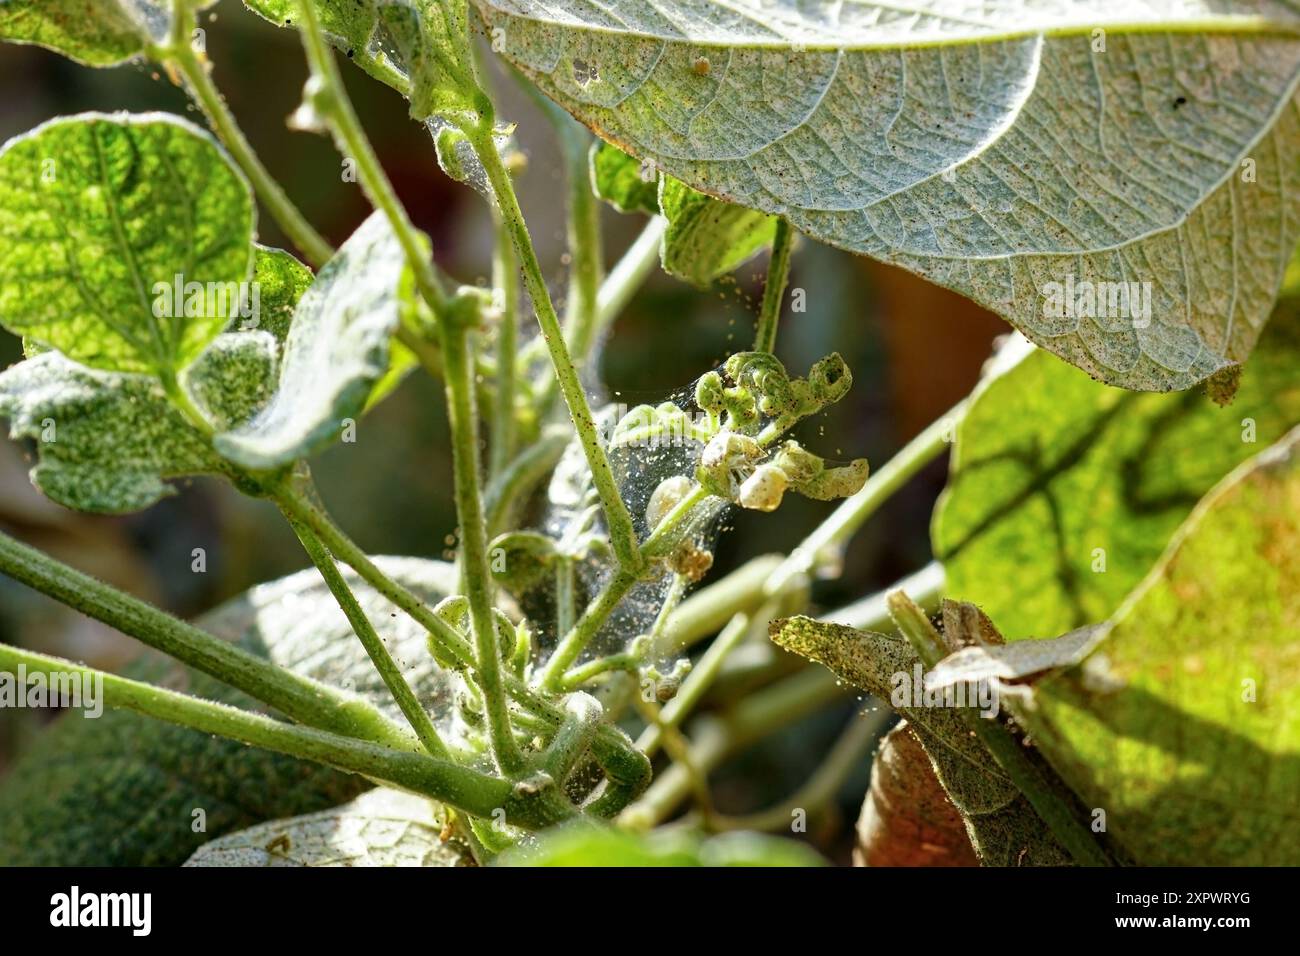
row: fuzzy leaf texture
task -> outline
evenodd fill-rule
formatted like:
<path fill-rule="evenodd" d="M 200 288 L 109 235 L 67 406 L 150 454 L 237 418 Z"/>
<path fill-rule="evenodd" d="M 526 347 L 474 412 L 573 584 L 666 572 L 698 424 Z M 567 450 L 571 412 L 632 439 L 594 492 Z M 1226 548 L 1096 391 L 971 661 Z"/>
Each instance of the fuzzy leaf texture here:
<path fill-rule="evenodd" d="M 7 143 L 0 153 L 0 324 L 87 365 L 106 370 L 173 376 L 192 362 L 229 322 L 239 298 L 232 291 L 251 278 L 254 209 L 248 185 L 211 136 L 184 120 L 160 114 L 89 114 L 53 120 Z M 178 284 L 198 283 L 202 293 L 195 298 L 171 294 Z"/>
<path fill-rule="evenodd" d="M 467 0 L 313 0 L 313 7 L 329 41 L 368 74 L 402 93 L 410 99 L 412 116 L 422 120 L 435 116 L 473 119 L 479 103 L 472 55 L 470 50 Z M 278 26 L 293 27 L 298 17 L 298 0 L 244 0 L 246 7 Z"/>
<path fill-rule="evenodd" d="M 360 778 L 120 710 L 90 720 L 70 711 L 45 730 L 0 782 L 0 865 L 177 865 L 212 838 L 265 821 L 325 810 L 350 800 L 370 785 Z M 363 696 L 401 721 L 401 715 L 319 574 L 313 568 L 255 588 L 198 619 L 199 626 L 277 664 Z M 348 574 L 350 586 L 424 704 L 435 714 L 449 712 L 451 691 L 424 649 L 425 634 L 368 586 Z M 205 675 L 150 653 L 127 669 L 130 676 L 245 708 L 257 708 L 256 702 Z M 375 561 L 387 573 L 434 605 L 454 589 L 457 577 L 449 564 L 382 556 Z M 194 830 L 194 809 L 206 811 L 206 833 Z"/>
<path fill-rule="evenodd" d="M 1089 657 L 1079 667 L 1040 682 L 1023 718 L 1047 759 L 1088 805 L 1106 810 L 1108 835 L 1139 862 L 1150 865 L 1294 865 L 1300 862 L 1300 829 L 1296 825 L 1295 793 L 1300 786 L 1300 661 L 1295 640 L 1300 614 L 1300 575 L 1293 557 L 1300 549 L 1300 429 L 1233 472 L 1202 501 L 1175 536 L 1162 560 L 1099 634 Z"/>
<path fill-rule="evenodd" d="M 937 778 L 965 821 L 972 844 L 981 863 L 993 866 L 1066 865 L 1071 859 L 1011 780 L 1004 774 L 978 739 L 973 736 L 962 714 L 953 708 L 900 705 L 894 708 L 907 720 L 928 754 Z M 900 636 L 870 632 L 800 617 L 773 622 L 770 631 L 771 639 L 786 650 L 820 663 L 852 685 L 886 702 L 892 699 L 897 675 L 914 675 L 921 664 L 910 644 Z"/>
<path fill-rule="evenodd" d="M 279 381 L 274 398 L 250 421 L 237 429 L 217 435 L 213 443 L 221 455 L 253 469 L 271 469 L 308 455 L 338 436 L 346 420 L 360 418 L 375 387 L 389 369 L 392 353 L 391 338 L 402 317 L 405 261 L 403 250 L 382 212 L 372 213 L 322 269 L 314 284 L 299 299 L 284 345 Z"/>
<path fill-rule="evenodd" d="M 199 848 L 184 866 L 195 867 L 448 867 L 472 864 L 472 858 L 454 842 L 443 842 L 440 836 L 445 822 L 440 805 L 420 796 L 378 787 L 341 806 L 303 816 L 268 822 L 221 837 Z"/>
<path fill-rule="evenodd" d="M 1142 390 L 1182 389 L 1249 355 L 1267 318 L 1300 225 L 1300 113 L 1293 103 L 1300 74 L 1300 10 L 1283 0 L 1016 0 L 974 5 L 956 0 L 840 4 L 779 0 L 666 0 L 650 5 L 638 0 L 474 0 L 499 50 L 547 94 L 605 138 L 702 192 L 784 217 L 813 238 L 908 268 L 1001 314 L 1030 339 L 1110 384 Z M 1050 314 L 1048 283 L 1149 282 L 1150 317 Z"/>
<path fill-rule="evenodd" d="M 1141 395 L 1105 386 L 1039 352 L 977 389 L 957 435 L 948 487 L 936 509 L 932 530 L 933 551 L 944 565 L 948 594 L 981 605 L 1008 640 L 1051 636 L 1108 618 L 1159 558 L 1173 533 L 1198 501 L 1220 478 L 1300 422 L 1300 389 L 1294 372 L 1300 362 L 1300 300 L 1289 296 L 1280 303 L 1260 347 L 1245 366 L 1235 400 L 1222 408 L 1202 394 Z"/>
<path fill-rule="evenodd" d="M 100 67 L 115 65 L 145 52 L 150 44 L 165 40 L 171 27 L 171 3 L 166 0 L 6 0 L 0 0 L 0 40 L 38 45 L 62 54 L 85 65 Z M 193 4 L 200 8 L 208 6 L 211 0 Z"/>
<path fill-rule="evenodd" d="M 34 485 L 49 498 L 76 510 L 115 514 L 142 510 L 174 492 L 167 479 L 198 475 L 233 475 L 229 465 L 169 402 L 158 380 L 145 375 L 97 370 L 72 361 L 58 351 L 41 351 L 0 374 L 0 415 L 9 419 L 11 437 L 32 439 L 39 461 L 30 474 Z M 211 422 L 224 429 L 244 423 L 269 400 L 274 390 L 279 344 L 298 296 L 312 273 L 285 252 L 258 246 L 255 278 L 261 289 L 259 314 L 246 320 L 249 330 L 222 333 L 182 375 L 182 382 Z"/>

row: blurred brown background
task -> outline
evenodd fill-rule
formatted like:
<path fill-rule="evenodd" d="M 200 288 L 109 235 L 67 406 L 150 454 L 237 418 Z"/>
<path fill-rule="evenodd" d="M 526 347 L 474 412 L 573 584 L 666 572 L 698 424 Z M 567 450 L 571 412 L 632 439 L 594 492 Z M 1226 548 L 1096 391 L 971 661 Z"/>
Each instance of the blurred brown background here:
<path fill-rule="evenodd" d="M 965 300 L 887 267 L 804 240 L 795 256 L 790 286 L 806 289 L 807 313 L 783 317 L 777 352 L 796 375 L 831 350 L 845 355 L 856 382 L 849 397 L 804 435 L 812 449 L 838 459 L 865 455 L 876 465 L 968 391 L 1002 323 Z M 114 519 L 74 514 L 39 497 L 26 478 L 30 450 L 0 438 L 0 526 L 64 560 L 183 615 L 194 615 L 254 584 L 308 564 L 288 529 L 272 510 L 214 481 L 186 482 L 175 496 L 142 514 Z M 344 529 L 370 551 L 440 557 L 454 522 L 441 388 L 417 373 L 362 423 L 356 444 L 335 446 L 312 463 L 322 494 Z M 339 158 L 327 138 L 288 131 L 284 121 L 297 105 L 306 71 L 295 32 L 275 29 L 231 0 L 221 0 L 204 24 L 216 79 L 261 157 L 307 215 L 336 244 L 370 211 L 357 185 L 341 182 Z M 765 263 L 760 258 L 708 295 L 656 274 L 618 322 L 602 356 L 604 382 L 627 402 L 660 401 L 751 341 Z M 408 118 L 403 99 L 353 68 L 344 73 L 376 148 L 418 225 L 432 236 L 438 261 L 465 283 L 479 281 L 489 273 L 490 225 L 480 197 L 442 176 L 427 132 Z M 179 89 L 148 65 L 91 71 L 34 47 L 0 45 L 0 139 L 6 139 L 56 115 L 92 110 L 169 111 L 203 122 Z M 847 554 L 843 579 L 818 586 L 817 601 L 828 607 L 865 595 L 927 562 L 929 512 L 943 481 L 943 462 L 936 462 L 862 531 Z M 0 639 L 112 669 L 136 653 L 136 644 L 0 576 Z M 556 292 L 563 292 L 563 186 L 550 130 L 527 98 L 503 80 L 499 115 L 519 123 L 517 137 L 529 160 L 520 185 L 525 212 Z M 789 550 L 833 506 L 790 496 L 778 517 L 742 512 L 719 547 L 715 575 L 758 553 Z M 811 769 L 825 745 L 804 738 L 758 758 L 761 775 L 778 795 Z M 23 710 L 0 713 L 0 772 L 24 744 L 42 716 Z M 605 210 L 607 260 L 614 261 L 641 227 L 641 219 Z M 19 360 L 19 342 L 0 330 L 0 364 Z M 260 241 L 285 245 L 275 223 L 261 216 Z M 207 574 L 191 572 L 191 550 L 207 550 Z M 738 812 L 763 803 L 763 793 L 742 794 Z M 816 734 L 833 735 L 839 720 L 828 719 Z"/>

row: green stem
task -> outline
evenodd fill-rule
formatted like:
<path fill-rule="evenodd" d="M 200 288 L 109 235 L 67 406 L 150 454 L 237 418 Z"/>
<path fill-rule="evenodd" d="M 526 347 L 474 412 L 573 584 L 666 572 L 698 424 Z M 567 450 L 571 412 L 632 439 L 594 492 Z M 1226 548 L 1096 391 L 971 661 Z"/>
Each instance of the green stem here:
<path fill-rule="evenodd" d="M 1028 801 L 1054 835 L 1079 864 L 1090 866 L 1109 866 L 1113 864 L 1092 833 L 1077 817 L 1066 795 L 1064 785 L 1052 780 L 1028 755 L 1024 746 L 1001 722 L 981 716 L 975 708 L 964 708 L 963 713 L 970 729 Z M 928 672 L 948 655 L 948 648 L 924 611 L 901 590 L 889 594 L 888 607 L 899 630 L 908 640 Z"/>
<path fill-rule="evenodd" d="M 517 380 L 517 351 L 519 312 L 518 268 L 510 235 L 497 219 L 493 264 L 494 285 L 500 295 L 499 323 L 496 344 L 497 383 L 492 428 L 489 475 L 495 481 L 504 473 L 515 454 L 515 432 Z"/>
<path fill-rule="evenodd" d="M 649 757 L 653 756 L 664 742 L 664 729 L 677 728 L 698 703 L 719 674 L 722 664 L 730 653 L 753 632 L 750 624 L 754 619 L 747 614 L 737 614 L 713 641 L 682 683 L 677 693 L 661 710 L 658 721 L 646 728 L 636 742 L 637 747 Z"/>
<path fill-rule="evenodd" d="M 595 331 L 592 342 L 598 341 L 622 312 L 659 263 L 662 239 L 669 223 L 665 217 L 656 215 L 651 218 L 638 236 L 610 271 L 600 286 L 597 296 Z M 520 362 L 525 366 L 541 356 L 545 346 L 539 337 L 520 350 Z"/>
<path fill-rule="evenodd" d="M 427 251 L 423 237 L 414 226 L 385 173 L 360 123 L 338 72 L 337 65 L 322 32 L 313 0 L 299 0 L 298 5 L 302 40 L 312 74 L 307 95 L 311 106 L 329 125 L 341 154 L 355 161 L 359 181 L 370 200 L 387 217 L 410 265 L 420 292 L 437 317 L 443 316 L 449 299 L 446 284 Z"/>
<path fill-rule="evenodd" d="M 782 303 L 788 280 L 793 241 L 794 231 L 786 219 L 779 217 L 777 219 L 772 251 L 756 332 L 754 350 L 764 352 L 774 352 Z"/>
<path fill-rule="evenodd" d="M 847 693 L 830 671 L 821 667 L 811 666 L 745 699 L 724 716 L 701 719 L 699 727 L 692 732 L 691 762 L 700 772 L 709 773 L 729 757 L 770 734 L 787 726 Z M 690 775 L 679 764 L 662 773 L 641 798 L 626 808 L 617 818 L 621 825 L 639 829 L 652 827 L 666 819 L 693 790 Z"/>
<path fill-rule="evenodd" d="M 567 231 L 568 250 L 571 258 L 569 284 L 564 327 L 568 349 L 578 366 L 584 366 L 589 360 L 594 346 L 598 316 L 598 298 L 603 270 L 599 204 L 590 183 L 588 168 L 588 149 L 592 137 L 573 120 L 565 115 L 564 122 L 575 129 L 570 134 L 561 134 L 569 195 Z"/>
<path fill-rule="evenodd" d="M 439 325 L 453 455 L 454 491 L 460 530 L 460 541 L 464 583 L 470 608 L 471 631 L 476 650 L 476 679 L 484 698 L 490 741 L 498 765 L 504 774 L 513 775 L 521 771 L 525 763 L 513 735 L 507 698 L 502 685 L 501 654 L 492 607 L 492 580 L 488 559 L 488 548 L 480 486 L 479 439 L 468 329 L 449 319 Z"/>
<path fill-rule="evenodd" d="M 643 565 L 631 516 L 620 494 L 584 390 L 565 343 L 565 339 L 509 175 L 492 140 L 490 127 L 479 126 L 464 130 L 484 167 L 505 224 L 511 235 L 523 272 L 525 285 L 532 301 L 560 388 L 592 473 L 593 482 L 604 510 L 612 547 L 622 566 L 633 573 L 639 572 Z"/>
<path fill-rule="evenodd" d="M 640 287 L 659 263 L 662 239 L 667 229 L 668 221 L 664 216 L 653 216 L 637 238 L 611 270 L 599 289 L 597 300 L 596 337 L 600 336 L 613 322 L 631 300 Z"/>
<path fill-rule="evenodd" d="M 104 623 L 181 662 L 214 677 L 302 723 L 351 737 L 369 739 L 388 746 L 410 749 L 415 741 L 366 701 L 277 666 L 96 579 L 75 570 L 6 535 L 0 533 L 0 571 L 67 606 Z"/>
<path fill-rule="evenodd" d="M 495 535 L 505 531 L 513 509 L 519 507 L 536 486 L 552 471 L 569 443 L 569 430 L 561 424 L 547 429 L 537 441 L 520 452 L 490 483 L 485 494 L 489 534 Z"/>
<path fill-rule="evenodd" d="M 450 762 L 413 753 L 396 751 L 318 730 L 291 725 L 222 704 L 199 699 L 54 658 L 0 645 L 0 667 L 24 666 L 28 672 L 50 675 L 80 674 L 82 679 L 102 680 L 105 703 L 210 734 L 219 735 L 284 754 L 307 759 L 430 796 L 472 814 L 490 818 L 497 808 L 505 811 L 507 822 L 530 829 L 541 829 L 573 816 L 575 811 L 554 786 L 526 793 L 509 781 L 497 779 Z"/>
<path fill-rule="evenodd" d="M 564 676 L 637 580 L 636 576 L 623 571 L 617 571 L 557 646 L 541 675 L 540 687 L 551 690 L 559 690 L 563 686 Z"/>
<path fill-rule="evenodd" d="M 450 753 L 439 735 L 430 718 L 358 602 L 330 555 L 313 532 L 303 524 L 286 514 L 288 520 L 310 558 L 343 611 L 393 698 L 429 754 L 442 759 L 450 759 Z"/>
<path fill-rule="evenodd" d="M 246 138 L 211 77 L 210 64 L 201 59 L 192 46 L 190 34 L 195 23 L 194 11 L 183 2 L 175 12 L 175 29 L 171 43 L 155 49 L 154 55 L 165 63 L 170 63 L 184 76 L 191 92 L 220 139 L 251 183 L 256 193 L 278 224 L 313 266 L 319 268 L 333 255 L 334 249 L 310 224 L 265 167 Z"/>
<path fill-rule="evenodd" d="M 277 500 L 281 505 L 315 532 L 333 555 L 354 569 L 362 579 L 427 630 L 443 656 L 466 668 L 473 668 L 476 662 L 474 650 L 464 638 L 420 598 L 389 577 L 318 508 L 301 494 L 289 492 Z M 622 803 L 643 790 L 652 772 L 648 760 L 618 728 L 602 723 L 593 746 L 593 752 L 614 785 L 605 803 L 591 806 L 593 812 L 621 809 Z M 502 674 L 505 689 L 513 699 L 552 729 L 558 728 L 566 717 L 563 707 L 534 690 L 509 671 Z"/>
<path fill-rule="evenodd" d="M 553 738 L 543 758 L 543 768 L 558 784 L 563 785 L 593 742 L 603 714 L 603 709 L 596 699 L 586 693 L 577 693 L 570 696 L 565 704 L 566 718 Z"/>

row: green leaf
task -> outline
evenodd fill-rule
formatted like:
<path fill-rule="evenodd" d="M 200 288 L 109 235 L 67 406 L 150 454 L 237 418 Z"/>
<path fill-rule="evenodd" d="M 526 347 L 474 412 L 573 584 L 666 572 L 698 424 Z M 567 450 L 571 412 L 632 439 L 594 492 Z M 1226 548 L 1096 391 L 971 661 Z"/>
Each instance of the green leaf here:
<path fill-rule="evenodd" d="M 656 171 L 650 179 L 645 178 L 641 164 L 635 159 L 612 145 L 596 140 L 591 147 L 589 155 L 591 181 L 594 193 L 622 213 L 645 212 L 653 215 L 659 213 L 659 175 Z"/>
<path fill-rule="evenodd" d="M 258 314 L 250 320 L 239 323 L 241 330 L 260 329 L 271 333 L 281 346 L 286 341 L 296 306 L 303 293 L 311 286 L 315 277 L 309 268 L 290 254 L 282 250 L 255 244 L 254 287 L 258 290 L 259 304 Z"/>
<path fill-rule="evenodd" d="M 10 419 L 10 437 L 33 439 L 40 462 L 31 471 L 32 481 L 46 496 L 72 509 L 115 514 L 141 510 L 174 492 L 165 479 L 204 474 L 226 474 L 228 467 L 170 404 L 157 380 L 149 376 L 99 371 L 77 364 L 56 351 L 47 351 L 0 372 L 0 415 Z M 246 335 L 238 333 L 221 336 L 222 341 Z"/>
<path fill-rule="evenodd" d="M 591 171 L 593 188 L 598 196 L 622 212 L 660 212 L 670 221 L 660 247 L 662 263 L 667 272 L 699 286 L 706 286 L 717 278 L 730 272 L 772 242 L 777 224 L 774 217 L 707 196 L 671 177 L 657 174 L 649 183 L 643 179 L 641 163 L 609 144 L 596 143 L 591 150 Z"/>
<path fill-rule="evenodd" d="M 1024 718 L 1044 755 L 1090 806 L 1105 810 L 1108 834 L 1144 865 L 1293 865 L 1300 861 L 1300 831 L 1295 822 L 1295 794 L 1300 788 L 1300 659 L 1295 641 L 1300 614 L 1300 567 L 1293 558 L 1300 550 L 1300 433 L 1299 429 L 1225 478 L 1198 506 L 1178 532 L 1163 559 L 1100 633 L 1087 660 L 1079 667 L 1039 684 Z"/>
<path fill-rule="evenodd" d="M 328 40 L 362 70 L 411 99 L 411 114 L 421 120 L 433 116 L 463 116 L 471 119 L 486 102 L 478 88 L 470 46 L 466 0 L 313 0 L 312 4 Z M 298 0 L 244 0 L 247 7 L 278 26 L 293 27 L 298 18 Z"/>
<path fill-rule="evenodd" d="M 715 279 L 730 272 L 772 242 L 776 225 L 776 218 L 742 206 L 720 201 L 697 191 L 670 177 L 663 178 L 659 198 L 662 213 L 670 221 L 662 242 L 662 263 L 665 271 L 700 286 L 706 286 Z"/>
<path fill-rule="evenodd" d="M 734 832 L 702 840 L 696 835 L 684 832 L 656 832 L 637 834 L 589 825 L 569 825 L 539 835 L 539 844 L 510 850 L 498 857 L 497 864 L 507 866 L 571 867 L 813 867 L 825 865 L 825 861 L 809 847 L 798 842 L 747 832 Z"/>
<path fill-rule="evenodd" d="M 460 117 L 472 121 L 478 120 L 480 106 L 486 106 L 486 101 L 477 85 L 469 43 L 467 0 L 375 0 L 381 32 L 396 50 L 410 83 L 411 115 L 417 119 Z"/>
<path fill-rule="evenodd" d="M 43 46 L 89 66 L 112 66 L 144 52 L 151 43 L 164 41 L 170 28 L 170 4 L 143 0 L 3 0 L 0 4 L 0 39 Z"/>
<path fill-rule="evenodd" d="M 949 707 L 908 706 L 898 694 L 903 687 L 914 688 L 923 669 L 919 659 L 905 638 L 816 621 L 805 616 L 776 621 L 770 628 L 771 639 L 786 650 L 822 664 L 850 684 L 892 705 L 912 726 L 931 761 L 937 777 L 965 821 L 973 845 L 982 864 L 993 866 L 1052 866 L 1069 864 L 1070 858 L 1035 811 L 971 731 L 961 712 Z"/>
<path fill-rule="evenodd" d="M 373 213 L 322 269 L 315 282 L 299 300 L 285 344 L 278 387 L 272 400 L 247 425 L 215 436 L 214 447 L 227 458 L 251 469 L 271 469 L 306 456 L 337 437 L 348 419 L 359 419 L 372 392 L 390 366 L 391 340 L 402 311 L 402 277 L 407 263 L 399 242 L 382 213 Z"/>
<path fill-rule="evenodd" d="M 72 711 L 53 723 L 0 782 L 0 865 L 177 865 L 211 838 L 268 820 L 323 810 L 351 799 L 369 786 L 365 780 L 123 711 L 107 711 L 96 720 Z M 362 695 L 401 719 L 362 647 L 316 571 L 311 569 L 256 588 L 199 619 L 203 628 L 290 669 Z M 449 679 L 436 669 L 424 648 L 425 633 L 375 592 L 349 574 L 350 585 L 425 705 L 436 715 L 451 711 Z M 249 698 L 200 673 L 151 654 L 128 668 L 131 676 L 245 708 L 257 706 Z M 433 605 L 455 588 L 456 576 L 450 565 L 406 558 L 377 558 L 380 567 Z M 195 832 L 195 809 L 205 810 L 206 832 Z"/>
<path fill-rule="evenodd" d="M 1105 386 L 1041 353 L 1030 354 L 1017 366 L 979 388 L 958 433 L 948 488 L 937 508 L 932 532 L 934 552 L 944 564 L 948 594 L 981 605 L 1009 640 L 1055 635 L 1108 617 L 1157 560 L 1175 529 L 1204 494 L 1232 468 L 1300 422 L 1300 389 L 1294 372 L 1300 359 L 1300 303 L 1284 299 L 1258 350 L 1245 368 L 1235 401 L 1225 409 L 1200 394 L 1140 395 Z"/>
<path fill-rule="evenodd" d="M 223 836 L 200 847 L 186 863 L 186 867 L 357 867 L 452 867 L 472 864 L 472 857 L 453 843 L 440 839 L 446 816 L 438 804 L 418 796 L 382 787 L 366 792 L 348 804 L 307 815 L 269 822 Z"/>
<path fill-rule="evenodd" d="M 161 114 L 127 115 L 85 114 L 51 121 L 9 142 L 0 153 L 0 324 L 94 368 L 172 377 L 196 358 L 238 311 L 240 283 L 248 281 L 252 267 L 253 204 L 248 184 L 211 137 L 188 122 Z"/>
<path fill-rule="evenodd" d="M 1287 2 L 1177 0 L 1062 4 L 1033 0 L 969 7 L 942 0 L 844 4 L 746 0 L 726 4 L 698 1 L 475 0 L 498 49 L 553 99 L 604 137 L 704 193 L 787 218 L 800 233 L 907 268 L 995 310 L 1037 343 L 1110 384 L 1149 391 L 1184 388 L 1249 355 L 1267 317 L 1300 228 L 1300 113 L 1293 105 L 1300 69 L 1300 9 Z M 1137 308 L 1051 314 L 1050 283 L 1064 283 L 1144 283 Z"/>

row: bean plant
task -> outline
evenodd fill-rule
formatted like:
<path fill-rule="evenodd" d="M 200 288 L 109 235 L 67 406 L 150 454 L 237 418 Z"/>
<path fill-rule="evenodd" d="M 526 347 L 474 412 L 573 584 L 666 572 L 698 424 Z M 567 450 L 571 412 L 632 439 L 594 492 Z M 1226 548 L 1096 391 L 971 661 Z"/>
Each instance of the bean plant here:
<path fill-rule="evenodd" d="M 1300 15 L 1291 3 L 1017 0 L 994 4 L 675 0 L 243 0 L 249 11 L 298 36 L 309 73 L 291 128 L 328 137 L 374 211 L 336 250 L 268 172 L 220 93 L 205 47 L 205 0 L 0 0 L 0 38 L 50 48 L 92 69 L 146 61 L 186 90 L 208 124 L 157 112 L 54 117 L 0 149 L 0 324 L 23 340 L 25 357 L 0 375 L 0 412 L 35 457 L 30 479 L 47 498 L 76 511 L 123 515 L 153 506 L 186 476 L 215 476 L 279 510 L 313 567 L 259 587 L 191 624 L 0 533 L 0 572 L 156 650 L 123 675 L 0 644 L 0 703 L 98 686 L 109 715 L 59 720 L 0 785 L 0 856 L 8 862 L 489 864 L 818 864 L 802 835 L 876 749 L 855 851 L 858 862 L 1029 866 L 1297 862 L 1300 842 L 1290 805 L 1299 782 L 1300 499 L 1297 280 L 1288 266 L 1300 223 Z M 817 447 L 815 420 L 849 393 L 854 375 L 839 353 L 787 368 L 779 342 L 801 334 L 789 266 L 800 242 L 821 242 L 898 265 L 976 300 L 1012 325 L 973 392 L 879 467 Z M 444 391 L 456 515 L 454 562 L 372 556 L 342 531 L 314 485 L 309 459 L 355 432 L 408 375 L 432 375 Z M 595 357 L 616 318 L 656 268 L 703 289 L 759 255 L 767 270 L 752 343 L 713 369 L 691 369 L 668 401 L 631 407 L 608 402 Z M 494 232 L 489 284 L 458 282 L 403 207 L 342 81 L 352 67 L 406 97 L 415 137 L 431 137 L 442 172 L 475 194 Z M 812 601 L 858 529 L 927 464 L 950 452 L 949 479 L 930 528 L 934 561 L 878 594 L 831 613 Z M 746 817 L 718 811 L 709 778 L 727 759 L 856 689 L 862 705 L 820 766 L 788 800 Z M 564 169 L 568 287 L 557 301 L 515 192 L 524 159 L 499 93 L 519 83 L 552 126 Z M 791 552 L 712 573 L 717 539 L 738 509 L 774 513 L 792 494 L 836 504 Z M 645 218 L 641 234 L 612 265 L 602 257 L 602 206 Z M 65 839 L 144 806 L 151 810 L 133 837 L 70 852 Z M 215 797 L 206 808 L 155 779 L 147 763 L 181 765 Z M 68 789 L 116 773 L 99 806 L 77 811 Z M 259 215 L 275 221 L 292 250 L 257 242 Z"/>

